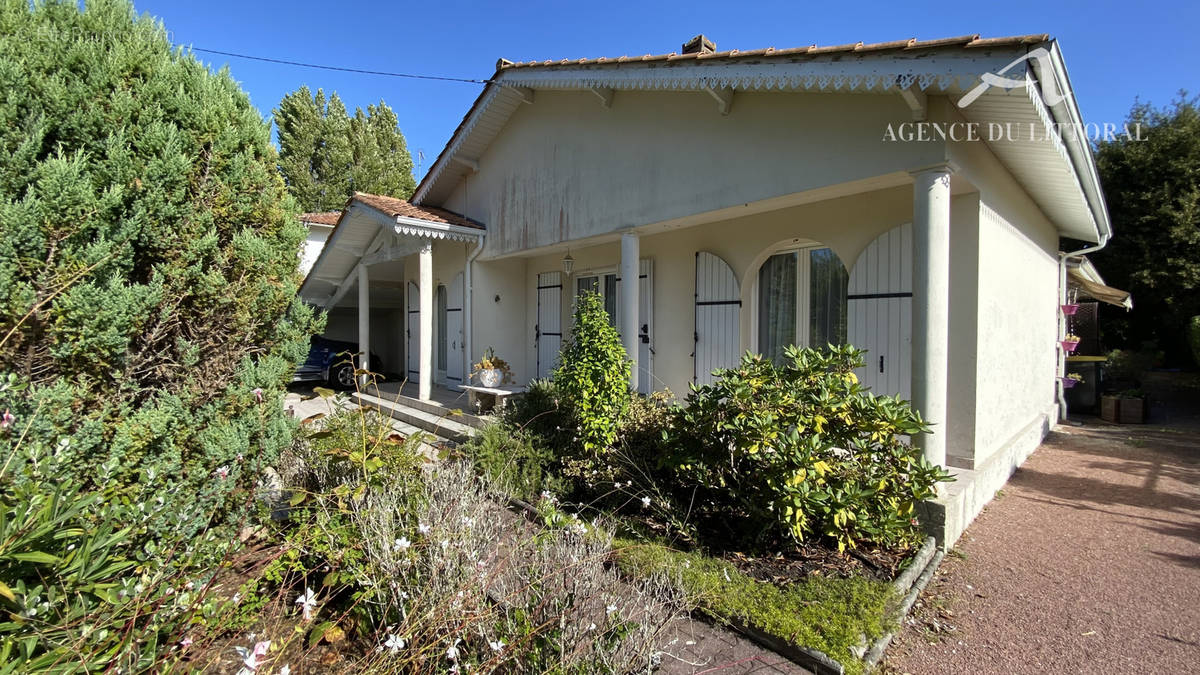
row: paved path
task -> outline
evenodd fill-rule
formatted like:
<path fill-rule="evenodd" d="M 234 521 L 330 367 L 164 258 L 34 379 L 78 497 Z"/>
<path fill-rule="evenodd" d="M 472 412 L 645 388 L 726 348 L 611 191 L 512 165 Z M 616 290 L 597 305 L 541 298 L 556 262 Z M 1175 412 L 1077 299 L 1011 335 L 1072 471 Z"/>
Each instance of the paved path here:
<path fill-rule="evenodd" d="M 885 673 L 1200 673 L 1200 430 L 1182 424 L 1173 428 L 1108 425 L 1093 419 L 1089 424 L 1052 434 L 973 524 L 945 563 L 887 657 Z"/>

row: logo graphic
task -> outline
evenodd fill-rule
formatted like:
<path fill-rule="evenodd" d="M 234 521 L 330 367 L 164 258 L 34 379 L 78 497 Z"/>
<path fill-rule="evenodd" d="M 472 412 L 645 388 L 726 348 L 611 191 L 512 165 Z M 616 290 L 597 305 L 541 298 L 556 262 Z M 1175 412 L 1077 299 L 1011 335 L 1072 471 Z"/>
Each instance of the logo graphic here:
<path fill-rule="evenodd" d="M 1037 62 L 1040 67 L 1040 72 L 1047 74 L 1053 72 L 1050 54 L 1047 49 L 1039 47 L 1014 60 L 995 73 L 984 73 L 981 77 L 982 82 L 972 89 L 958 101 L 957 105 L 961 108 L 966 108 L 981 96 L 991 87 L 999 87 L 1007 90 L 1026 86 L 1027 82 L 1026 78 L 1016 79 L 1001 76 L 1006 72 L 1024 62 L 1032 60 Z M 1041 83 L 1041 96 L 1044 103 L 1048 106 L 1054 106 L 1062 101 L 1067 97 L 1059 89 L 1053 78 L 1047 77 Z"/>

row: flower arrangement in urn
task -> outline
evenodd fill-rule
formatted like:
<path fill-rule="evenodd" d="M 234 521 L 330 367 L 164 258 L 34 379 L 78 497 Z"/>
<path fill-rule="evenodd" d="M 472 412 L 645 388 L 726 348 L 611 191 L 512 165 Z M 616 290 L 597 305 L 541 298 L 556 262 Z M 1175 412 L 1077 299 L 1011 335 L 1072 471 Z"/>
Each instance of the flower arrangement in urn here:
<path fill-rule="evenodd" d="M 493 348 L 489 346 L 485 351 L 480 361 L 473 365 L 473 374 L 477 375 L 482 386 L 492 388 L 505 384 L 513 382 L 513 375 L 508 363 L 496 356 Z"/>

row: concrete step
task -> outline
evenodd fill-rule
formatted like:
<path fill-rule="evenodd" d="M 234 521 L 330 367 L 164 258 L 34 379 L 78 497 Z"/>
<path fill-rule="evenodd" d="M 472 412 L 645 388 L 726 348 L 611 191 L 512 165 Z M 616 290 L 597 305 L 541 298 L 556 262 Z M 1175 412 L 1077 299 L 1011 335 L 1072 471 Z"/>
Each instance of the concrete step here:
<path fill-rule="evenodd" d="M 449 417 L 458 422 L 477 429 L 482 429 L 489 423 L 486 418 L 470 414 L 467 408 L 467 398 L 465 394 L 453 404 L 446 404 L 435 401 L 424 401 L 417 398 L 392 392 L 380 391 L 375 387 L 368 387 L 365 393 L 385 401 L 398 404 L 440 417 Z"/>
<path fill-rule="evenodd" d="M 392 419 L 443 439 L 458 443 L 465 442 L 477 432 L 477 428 L 464 422 L 466 415 L 452 415 L 450 410 L 437 406 L 432 410 L 427 406 L 418 406 L 413 404 L 414 399 L 399 397 L 394 400 L 365 393 L 356 393 L 351 396 L 362 406 L 372 408 L 390 416 Z"/>

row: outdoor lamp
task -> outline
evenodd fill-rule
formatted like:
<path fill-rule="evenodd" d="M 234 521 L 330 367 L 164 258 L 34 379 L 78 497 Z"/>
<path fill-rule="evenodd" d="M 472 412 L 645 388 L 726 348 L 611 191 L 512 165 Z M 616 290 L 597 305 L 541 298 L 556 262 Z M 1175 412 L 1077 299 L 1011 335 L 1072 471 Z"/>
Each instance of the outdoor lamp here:
<path fill-rule="evenodd" d="M 574 268 L 575 259 L 570 254 L 568 249 L 567 253 L 562 260 L 562 265 L 564 274 L 569 277 L 571 276 Z"/>

